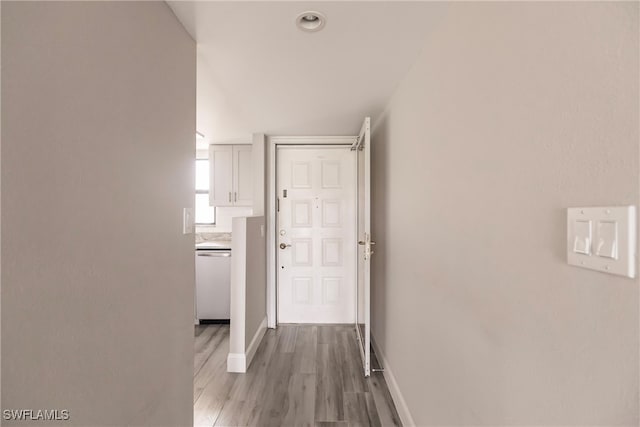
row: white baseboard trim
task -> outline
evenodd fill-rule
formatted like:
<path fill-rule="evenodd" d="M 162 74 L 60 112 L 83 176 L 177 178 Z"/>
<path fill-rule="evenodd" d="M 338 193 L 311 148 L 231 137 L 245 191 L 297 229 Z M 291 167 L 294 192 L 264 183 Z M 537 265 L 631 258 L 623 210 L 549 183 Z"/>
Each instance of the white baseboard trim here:
<path fill-rule="evenodd" d="M 237 373 L 246 373 L 246 358 L 245 354 L 239 353 L 229 353 L 227 360 L 227 371 Z"/>
<path fill-rule="evenodd" d="M 253 358 L 266 332 L 267 326 L 267 317 L 265 317 L 260 324 L 245 353 L 229 353 L 227 360 L 227 371 L 237 373 L 246 373 L 247 369 L 250 365 Z"/>
<path fill-rule="evenodd" d="M 372 334 L 371 335 L 371 343 L 378 359 L 381 363 L 384 369 L 383 374 L 389 389 L 390 393 L 395 405 L 402 424 L 407 427 L 416 425 L 411 414 L 393 373 L 390 365 L 384 354 L 380 350 Z"/>
<path fill-rule="evenodd" d="M 246 351 L 246 367 L 248 368 L 250 365 L 261 342 L 266 332 L 267 326 L 267 317 L 265 316 L 258 328 L 248 347 Z"/>

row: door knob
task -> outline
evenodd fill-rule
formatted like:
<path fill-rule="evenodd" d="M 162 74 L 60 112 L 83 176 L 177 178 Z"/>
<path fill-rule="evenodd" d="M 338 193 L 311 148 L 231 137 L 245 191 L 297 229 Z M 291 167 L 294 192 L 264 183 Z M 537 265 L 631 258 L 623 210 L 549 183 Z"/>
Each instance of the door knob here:
<path fill-rule="evenodd" d="M 279 245 L 280 249 L 287 249 L 285 248 L 292 246 L 289 244 L 282 243 Z"/>

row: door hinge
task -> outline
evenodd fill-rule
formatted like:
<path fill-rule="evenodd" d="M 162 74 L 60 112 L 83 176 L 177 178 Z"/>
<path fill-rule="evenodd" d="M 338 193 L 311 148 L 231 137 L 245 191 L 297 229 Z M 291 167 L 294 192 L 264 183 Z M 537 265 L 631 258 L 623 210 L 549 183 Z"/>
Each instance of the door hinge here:
<path fill-rule="evenodd" d="M 277 198 L 276 203 L 276 209 L 278 213 L 280 210 L 280 205 L 279 198 Z"/>

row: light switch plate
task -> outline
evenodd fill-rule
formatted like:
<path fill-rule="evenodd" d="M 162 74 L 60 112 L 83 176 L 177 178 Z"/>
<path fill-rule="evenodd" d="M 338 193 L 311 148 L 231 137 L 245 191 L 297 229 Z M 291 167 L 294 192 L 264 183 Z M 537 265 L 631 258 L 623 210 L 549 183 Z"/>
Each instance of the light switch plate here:
<path fill-rule="evenodd" d="M 636 206 L 617 206 L 615 207 L 580 207 L 567 209 L 567 260 L 568 264 L 607 273 L 621 275 L 634 278 L 636 274 L 637 257 L 636 226 Z"/>

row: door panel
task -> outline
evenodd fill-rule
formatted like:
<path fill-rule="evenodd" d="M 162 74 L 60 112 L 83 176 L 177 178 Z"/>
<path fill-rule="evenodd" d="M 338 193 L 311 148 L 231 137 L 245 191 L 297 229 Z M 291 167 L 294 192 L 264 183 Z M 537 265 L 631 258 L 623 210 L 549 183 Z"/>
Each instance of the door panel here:
<path fill-rule="evenodd" d="M 231 206 L 233 203 L 232 199 L 233 187 L 233 147 L 230 145 L 210 145 L 209 150 L 210 168 L 210 205 L 215 206 Z"/>
<path fill-rule="evenodd" d="M 351 323 L 355 321 L 355 290 L 356 237 L 355 223 L 356 215 L 355 190 L 356 168 L 354 155 L 347 147 L 279 147 L 277 153 L 278 239 L 278 322 L 283 323 Z"/>
<path fill-rule="evenodd" d="M 365 377 L 370 375 L 370 265 L 373 252 L 372 248 L 375 243 L 371 239 L 371 207 L 370 203 L 371 185 L 371 175 L 370 118 L 367 117 L 362 126 L 356 150 L 357 156 L 357 228 L 358 244 L 357 267 L 357 305 L 356 326 L 363 364 Z"/>

